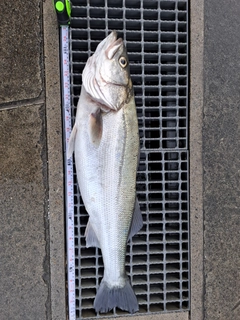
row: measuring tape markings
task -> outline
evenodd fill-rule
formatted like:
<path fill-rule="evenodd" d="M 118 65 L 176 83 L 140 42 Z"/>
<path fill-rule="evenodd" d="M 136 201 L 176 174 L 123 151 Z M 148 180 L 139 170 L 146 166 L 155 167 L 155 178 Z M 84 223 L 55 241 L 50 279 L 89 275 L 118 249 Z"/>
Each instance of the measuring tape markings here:
<path fill-rule="evenodd" d="M 69 314 L 69 320 L 76 320 L 75 293 L 75 260 L 74 237 L 74 207 L 73 164 L 72 158 L 67 159 L 67 152 L 71 131 L 71 113 L 70 90 L 69 62 L 69 26 L 61 26 L 60 31 L 61 29 L 62 59 L 62 83 L 63 105 L 63 123 L 65 139 L 64 143 L 65 171 L 65 183 L 66 211 L 67 233 L 67 257 L 68 279 L 68 292 Z"/>
<path fill-rule="evenodd" d="M 63 146 L 64 148 L 65 183 L 66 218 L 66 223 L 67 227 L 66 231 L 67 243 L 67 260 L 68 282 L 68 296 L 69 320 L 76 320 L 75 291 L 75 270 L 74 225 L 74 208 L 73 163 L 73 158 L 67 159 L 67 152 L 71 131 L 71 112 L 70 89 L 69 62 L 69 28 L 71 17 L 71 4 L 70 0 L 53 0 L 55 10 L 60 28 L 61 46 L 61 55 L 62 99 L 63 134 L 64 138 Z"/>

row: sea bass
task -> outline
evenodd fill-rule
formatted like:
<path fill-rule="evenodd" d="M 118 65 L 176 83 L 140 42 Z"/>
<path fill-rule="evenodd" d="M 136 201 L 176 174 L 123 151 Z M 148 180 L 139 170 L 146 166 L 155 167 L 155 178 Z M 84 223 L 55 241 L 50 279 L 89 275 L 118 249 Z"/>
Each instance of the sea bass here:
<path fill-rule="evenodd" d="M 127 241 L 141 229 L 143 222 L 138 202 L 136 198 L 136 177 L 139 154 L 139 140 L 137 116 L 132 83 L 129 72 L 129 64 L 126 49 L 121 38 L 117 39 L 117 33 L 113 30 L 98 46 L 95 52 L 88 60 L 82 74 L 82 87 L 77 109 L 76 119 L 69 142 L 68 156 L 69 158 L 74 150 L 78 183 L 82 198 L 89 216 L 85 234 L 87 247 L 93 246 L 101 248 L 104 266 L 104 274 L 95 298 L 94 305 L 96 312 L 106 312 L 116 307 L 131 313 L 138 311 L 138 302 L 125 271 L 125 261 Z"/>

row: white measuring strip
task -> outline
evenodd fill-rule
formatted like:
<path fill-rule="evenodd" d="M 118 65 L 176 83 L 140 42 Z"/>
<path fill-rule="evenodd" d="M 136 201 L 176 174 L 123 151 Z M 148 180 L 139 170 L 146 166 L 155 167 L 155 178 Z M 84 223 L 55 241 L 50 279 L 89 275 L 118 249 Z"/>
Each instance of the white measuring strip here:
<path fill-rule="evenodd" d="M 69 26 L 60 26 L 61 40 L 61 53 L 62 83 L 63 119 L 64 139 L 64 143 L 65 181 L 65 190 L 66 212 L 66 221 L 67 229 L 66 233 L 67 237 L 67 260 L 68 282 L 68 300 L 69 316 L 69 320 L 76 320 L 75 293 L 75 260 L 74 237 L 74 201 L 73 170 L 73 166 L 72 157 L 69 159 L 67 159 L 67 152 L 69 140 L 71 132 L 71 101 L 70 96 L 69 53 Z"/>

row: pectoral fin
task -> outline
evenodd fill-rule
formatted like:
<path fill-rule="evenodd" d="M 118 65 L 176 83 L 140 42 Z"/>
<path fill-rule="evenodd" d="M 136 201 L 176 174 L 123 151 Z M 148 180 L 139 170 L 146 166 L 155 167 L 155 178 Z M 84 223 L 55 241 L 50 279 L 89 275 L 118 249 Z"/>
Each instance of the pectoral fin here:
<path fill-rule="evenodd" d="M 68 146 L 67 155 L 67 159 L 69 159 L 71 157 L 74 150 L 75 145 L 75 141 L 77 130 L 77 129 L 76 125 L 74 125 L 71 133 Z"/>
<path fill-rule="evenodd" d="M 98 110 L 90 114 L 89 123 L 89 129 L 90 139 L 93 144 L 97 147 L 98 147 L 101 141 L 102 135 L 102 116 L 101 109 L 96 109 Z"/>
<path fill-rule="evenodd" d="M 91 221 L 88 221 L 85 232 L 86 241 L 86 245 L 87 249 L 89 247 L 99 247 L 100 249 L 100 244 L 95 232 L 90 222 Z"/>
<path fill-rule="evenodd" d="M 142 214 L 141 213 L 139 203 L 137 197 L 135 201 L 135 206 L 133 214 L 132 222 L 131 227 L 129 232 L 128 241 L 131 238 L 142 228 L 143 224 Z"/>

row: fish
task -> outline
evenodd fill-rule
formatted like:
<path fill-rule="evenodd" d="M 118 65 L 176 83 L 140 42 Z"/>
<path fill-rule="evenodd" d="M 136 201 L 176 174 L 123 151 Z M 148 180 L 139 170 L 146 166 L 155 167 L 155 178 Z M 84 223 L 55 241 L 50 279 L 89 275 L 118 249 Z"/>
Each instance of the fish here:
<path fill-rule="evenodd" d="M 77 108 L 76 119 L 70 136 L 67 157 L 70 158 L 74 152 L 76 170 L 78 183 L 83 201 L 89 217 L 85 233 L 87 247 L 99 247 L 102 253 L 104 268 L 104 273 L 94 301 L 95 312 L 105 313 L 116 307 L 131 313 L 137 312 L 139 308 L 137 299 L 125 270 L 126 250 L 128 240 L 142 228 L 143 220 L 136 194 L 136 179 L 139 156 L 139 135 L 137 115 L 133 87 L 130 74 L 128 55 L 122 38 L 118 38 L 116 31 L 112 31 L 106 38 L 99 43 L 94 53 L 87 61 L 82 74 L 82 86 Z"/>

